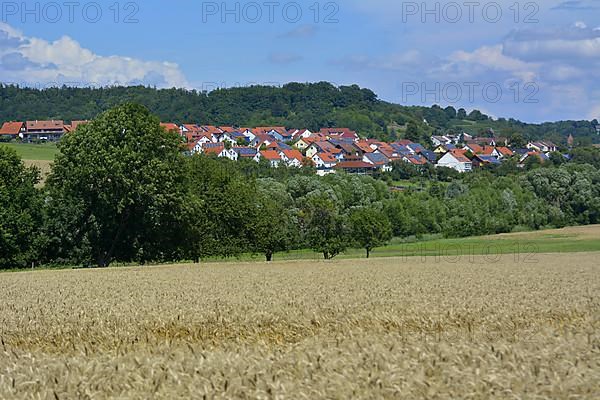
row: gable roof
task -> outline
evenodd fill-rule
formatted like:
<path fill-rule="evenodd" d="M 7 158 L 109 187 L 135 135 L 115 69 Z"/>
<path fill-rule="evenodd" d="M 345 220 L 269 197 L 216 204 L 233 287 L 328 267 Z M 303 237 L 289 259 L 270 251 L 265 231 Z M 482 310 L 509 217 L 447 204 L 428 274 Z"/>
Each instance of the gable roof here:
<path fill-rule="evenodd" d="M 225 148 L 225 147 L 224 143 L 206 143 L 203 147 L 204 153 L 207 154 L 220 154 Z"/>
<path fill-rule="evenodd" d="M 472 161 L 465 155 L 466 151 L 467 150 L 453 149 L 455 150 L 451 150 L 446 154 L 449 154 L 453 156 L 456 160 L 462 163 L 469 163 Z"/>
<path fill-rule="evenodd" d="M 293 149 L 284 149 L 286 150 L 282 150 L 282 152 L 287 158 L 291 160 L 295 159 L 299 161 L 301 161 L 303 160 L 303 156 L 301 152 L 297 150 Z"/>
<path fill-rule="evenodd" d="M 23 128 L 25 123 L 21 122 L 5 122 L 0 130 L 0 135 L 18 135 Z"/>
<path fill-rule="evenodd" d="M 261 156 L 270 161 L 279 161 L 282 159 L 281 158 L 278 152 L 274 150 L 263 150 L 265 151 L 260 151 Z"/>
<path fill-rule="evenodd" d="M 333 154 L 326 152 L 321 152 L 323 153 L 318 153 L 314 156 L 312 157 L 318 157 L 323 161 L 327 163 L 333 163 L 337 162 L 337 160 Z"/>
<path fill-rule="evenodd" d="M 500 152 L 503 156 L 507 156 L 509 157 L 513 155 L 514 154 L 512 150 L 507 147 L 497 147 L 498 152 Z"/>

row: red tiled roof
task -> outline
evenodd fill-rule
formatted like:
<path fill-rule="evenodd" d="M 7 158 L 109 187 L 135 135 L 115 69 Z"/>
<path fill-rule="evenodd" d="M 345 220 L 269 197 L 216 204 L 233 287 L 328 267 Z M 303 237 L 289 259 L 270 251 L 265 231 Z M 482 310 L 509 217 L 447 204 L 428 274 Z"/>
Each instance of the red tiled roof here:
<path fill-rule="evenodd" d="M 488 155 L 492 155 L 495 149 L 495 147 L 491 146 L 483 146 L 482 149 L 483 150 L 479 153 L 477 154 Z"/>
<path fill-rule="evenodd" d="M 365 153 L 371 153 L 375 151 L 370 147 L 370 146 L 368 142 L 364 141 L 359 141 L 354 143 L 355 147 L 356 147 L 360 150 Z"/>
<path fill-rule="evenodd" d="M 315 154 L 325 162 L 330 163 L 336 162 L 338 160 L 330 153 L 323 152 Z"/>
<path fill-rule="evenodd" d="M 276 161 L 281 160 L 280 154 L 273 150 L 266 150 L 260 152 L 261 156 L 270 161 Z"/>
<path fill-rule="evenodd" d="M 165 128 L 165 130 L 170 131 L 179 132 L 179 128 L 176 124 L 172 123 L 160 123 L 161 127 Z"/>
<path fill-rule="evenodd" d="M 505 156 L 509 156 L 509 157 L 513 155 L 514 153 L 507 147 L 498 147 L 497 149 L 501 154 Z"/>
<path fill-rule="evenodd" d="M 295 159 L 299 161 L 301 161 L 303 160 L 303 156 L 301 152 L 297 150 L 292 150 L 284 150 L 282 151 L 285 155 L 287 157 L 291 160 Z"/>
<path fill-rule="evenodd" d="M 0 130 L 0 135 L 18 135 L 25 124 L 22 122 L 7 122 L 2 125 L 2 127 Z"/>
<path fill-rule="evenodd" d="M 225 148 L 223 143 L 221 143 L 216 145 L 204 148 L 204 153 L 207 154 L 215 154 L 217 155 L 221 153 L 224 149 Z"/>
<path fill-rule="evenodd" d="M 483 150 L 483 147 L 479 146 L 478 144 L 470 143 L 467 145 L 472 153 L 477 154 L 481 154 Z"/>
<path fill-rule="evenodd" d="M 454 149 L 448 152 L 453 155 L 459 162 L 471 162 L 471 161 L 467 156 L 466 158 L 465 154 L 467 150 Z"/>
<path fill-rule="evenodd" d="M 53 120 L 49 121 L 26 121 L 26 127 L 28 131 L 33 130 L 53 130 L 64 129 L 64 121 L 60 120 L 56 121 Z"/>

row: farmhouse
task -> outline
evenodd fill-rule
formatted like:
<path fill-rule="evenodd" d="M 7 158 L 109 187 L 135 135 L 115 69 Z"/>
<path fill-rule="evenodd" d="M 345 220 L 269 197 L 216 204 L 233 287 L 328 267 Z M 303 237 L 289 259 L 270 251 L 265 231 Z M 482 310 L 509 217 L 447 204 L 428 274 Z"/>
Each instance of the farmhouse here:
<path fill-rule="evenodd" d="M 40 121 L 26 121 L 26 131 L 23 136 L 23 139 L 27 141 L 59 141 L 65 133 L 65 125 L 63 120 Z"/>
<path fill-rule="evenodd" d="M 18 137 L 23 137 L 26 131 L 25 124 L 22 122 L 5 122 L 0 129 L 0 140 L 4 139 L 8 140 L 15 139 Z"/>

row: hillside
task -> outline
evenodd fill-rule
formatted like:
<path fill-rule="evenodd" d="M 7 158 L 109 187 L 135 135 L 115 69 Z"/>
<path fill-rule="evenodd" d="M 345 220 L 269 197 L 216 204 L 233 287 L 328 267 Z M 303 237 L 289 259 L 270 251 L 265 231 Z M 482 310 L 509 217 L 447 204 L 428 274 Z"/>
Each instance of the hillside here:
<path fill-rule="evenodd" d="M 343 126 L 356 130 L 363 135 L 383 139 L 394 139 L 400 137 L 421 140 L 433 133 L 457 132 L 462 131 L 478 135 L 487 135 L 508 136 L 520 135 L 525 139 L 548 139 L 564 145 L 569 134 L 573 134 L 578 144 L 600 143 L 597 121 L 564 121 L 541 124 L 528 124 L 512 119 L 493 120 L 475 109 L 468 114 L 462 109 L 457 110 L 453 108 L 404 106 L 380 100 L 374 92 L 355 85 L 336 87 L 326 82 L 315 83 L 290 83 L 280 87 L 257 86 L 216 90 L 208 93 L 178 89 L 156 89 L 147 87 L 61 88 L 37 89 L 0 85 L 0 121 L 44 119 L 61 119 L 67 121 L 93 118 L 100 113 L 116 105 L 126 102 L 136 102 L 144 105 L 163 120 L 179 123 L 190 122 L 217 125 L 252 126 L 280 126 L 315 129 L 324 127 Z"/>

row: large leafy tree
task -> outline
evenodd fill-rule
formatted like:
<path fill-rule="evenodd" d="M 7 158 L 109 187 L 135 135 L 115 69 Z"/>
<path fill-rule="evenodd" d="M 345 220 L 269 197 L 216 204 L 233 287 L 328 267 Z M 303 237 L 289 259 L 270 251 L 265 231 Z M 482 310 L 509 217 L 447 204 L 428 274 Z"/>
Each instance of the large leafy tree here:
<path fill-rule="evenodd" d="M 392 237 L 392 229 L 391 224 L 386 215 L 380 210 L 374 207 L 363 207 L 353 210 L 350 214 L 349 220 L 353 242 L 361 248 L 366 249 L 366 257 L 369 258 L 371 253 L 374 248 L 384 246 Z"/>
<path fill-rule="evenodd" d="M 186 230 L 186 195 L 184 159 L 179 136 L 161 128 L 158 119 L 141 105 L 125 104 L 105 112 L 89 124 L 81 126 L 62 140 L 52 173 L 48 181 L 48 216 L 47 220 L 48 248 L 51 257 L 106 267 L 114 261 L 161 261 L 176 258 Z"/>
<path fill-rule="evenodd" d="M 239 171 L 240 165 L 231 161 L 198 155 L 190 158 L 189 163 L 189 183 L 193 201 L 196 205 L 190 215 L 192 231 L 187 240 L 187 246 L 192 259 L 196 261 L 208 256 L 232 257 L 237 256 L 250 249 L 249 241 L 253 214 L 251 210 L 256 201 L 256 190 L 253 178 L 244 177 Z"/>
<path fill-rule="evenodd" d="M 39 180 L 39 171 L 31 167 L 26 167 L 18 156 L 13 150 L 0 146 L 0 268 L 9 268 L 22 267 L 36 260 L 36 251 L 38 236 L 38 231 L 41 219 L 41 204 L 39 191 L 35 187 Z"/>
<path fill-rule="evenodd" d="M 251 241 L 255 252 L 264 254 L 268 262 L 272 261 L 274 253 L 284 251 L 290 250 L 291 246 L 296 243 L 299 237 L 297 227 L 297 220 L 292 197 L 288 194 L 284 185 L 272 179 L 258 180 L 258 193 L 257 200 L 253 209 L 255 213 L 251 227 L 252 237 Z"/>
<path fill-rule="evenodd" d="M 306 207 L 303 211 L 304 229 L 307 243 L 314 251 L 322 253 L 326 260 L 332 259 L 347 249 L 349 242 L 349 232 L 346 217 L 340 210 L 332 199 L 326 194 L 316 194 L 308 199 Z"/>

